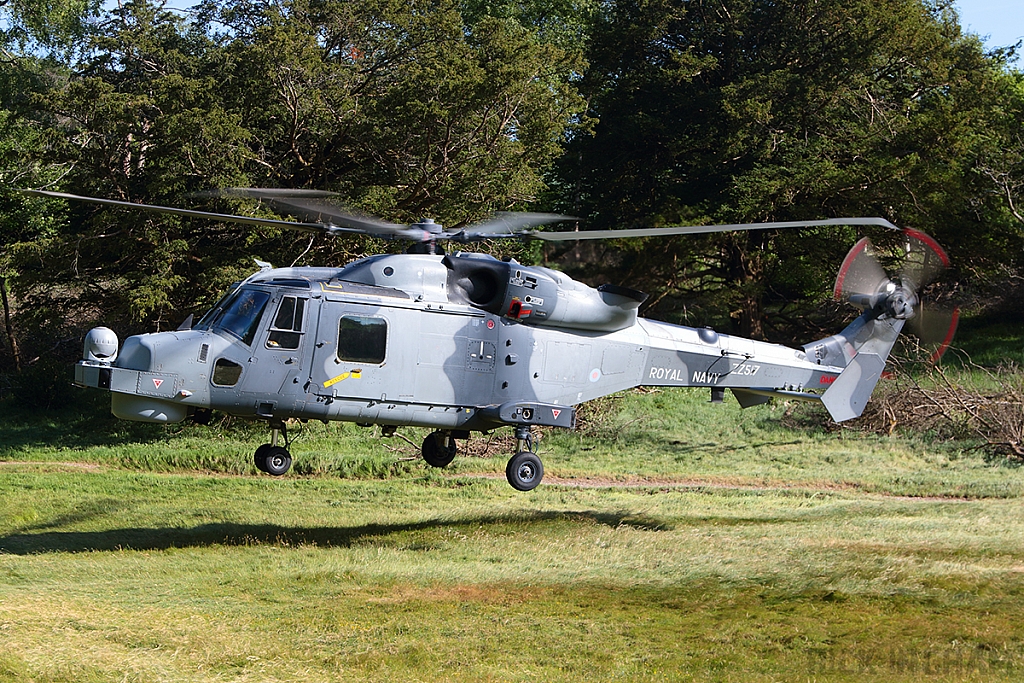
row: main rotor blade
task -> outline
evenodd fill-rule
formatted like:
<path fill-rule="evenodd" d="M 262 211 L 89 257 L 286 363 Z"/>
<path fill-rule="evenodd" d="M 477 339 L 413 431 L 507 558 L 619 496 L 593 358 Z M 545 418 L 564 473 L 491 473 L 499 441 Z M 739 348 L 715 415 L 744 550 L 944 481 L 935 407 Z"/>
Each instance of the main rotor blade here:
<path fill-rule="evenodd" d="M 555 222 L 574 219 L 572 217 L 559 214 L 516 212 L 499 212 L 489 219 L 468 225 L 461 231 L 451 237 L 457 241 L 474 241 L 494 237 L 518 237 L 524 229 Z"/>
<path fill-rule="evenodd" d="M 276 188 L 226 188 L 224 189 L 195 193 L 195 196 L 239 196 L 255 198 L 304 197 L 339 197 L 338 193 L 329 191 L 306 189 Z"/>
<path fill-rule="evenodd" d="M 416 240 L 421 239 L 422 231 L 411 229 L 408 225 L 392 223 L 355 213 L 340 205 L 335 199 L 339 194 L 327 191 L 266 188 L 232 188 L 218 191 L 219 194 L 248 197 L 266 201 L 279 211 L 298 216 L 307 220 L 345 227 L 371 235 L 388 238 L 399 237 Z"/>
<path fill-rule="evenodd" d="M 657 236 L 769 229 L 799 228 L 804 227 L 870 225 L 883 227 L 894 230 L 900 229 L 885 219 L 874 217 L 856 217 L 803 221 L 795 221 L 693 226 L 679 226 L 656 228 L 562 232 L 527 231 L 519 235 L 526 238 L 550 241 L 566 241 Z"/>
<path fill-rule="evenodd" d="M 67 193 L 41 190 L 19 189 L 22 193 L 34 196 L 48 197 L 80 201 L 109 206 L 115 206 L 145 211 L 251 225 L 278 227 L 307 232 L 357 232 L 357 231 L 322 223 L 300 222 L 242 216 L 169 207 L 76 195 Z"/>
<path fill-rule="evenodd" d="M 327 222 L 352 228 L 369 234 L 383 236 L 391 236 L 402 235 L 410 226 L 388 222 L 352 213 L 336 205 L 326 201 L 316 199 L 292 198 L 271 200 L 271 204 L 283 212 L 300 216 L 308 220 Z"/>

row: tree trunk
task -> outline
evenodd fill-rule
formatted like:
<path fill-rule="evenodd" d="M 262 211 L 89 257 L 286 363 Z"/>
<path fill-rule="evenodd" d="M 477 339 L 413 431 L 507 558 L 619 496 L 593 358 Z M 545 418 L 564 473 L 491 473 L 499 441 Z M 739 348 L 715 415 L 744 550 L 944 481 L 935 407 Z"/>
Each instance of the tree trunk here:
<path fill-rule="evenodd" d="M 737 288 L 738 307 L 731 315 L 737 321 L 738 333 L 744 337 L 760 340 L 764 339 L 763 281 L 764 271 L 761 255 L 764 245 L 749 233 L 739 235 L 730 243 L 728 257 L 731 286 Z"/>
<path fill-rule="evenodd" d="M 764 340 L 764 331 L 762 299 L 758 288 L 747 285 L 741 301 L 740 316 L 740 334 L 744 337 L 760 340 Z"/>
<path fill-rule="evenodd" d="M 22 370 L 20 354 L 13 328 L 11 317 L 11 313 L 6 283 L 6 279 L 0 276 L 0 299 L 2 303 L 4 318 L 4 322 L 6 334 L 11 350 L 16 370 L 19 374 Z"/>

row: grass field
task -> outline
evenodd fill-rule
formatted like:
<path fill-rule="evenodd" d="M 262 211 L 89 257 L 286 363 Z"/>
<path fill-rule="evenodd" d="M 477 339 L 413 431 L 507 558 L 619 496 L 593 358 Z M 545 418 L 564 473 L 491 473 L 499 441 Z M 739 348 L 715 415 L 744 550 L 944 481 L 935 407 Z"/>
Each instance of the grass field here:
<path fill-rule="evenodd" d="M 591 408 L 580 431 L 545 434 L 539 448 L 547 469 L 546 484 L 527 494 L 514 492 L 502 479 L 508 435 L 474 439 L 470 453 L 443 473 L 423 466 L 409 442 L 350 425 L 307 425 L 293 446 L 296 471 L 279 480 L 255 474 L 250 453 L 266 434 L 246 425 L 162 428 L 115 422 L 95 396 L 57 414 L 32 413 L 7 403 L 0 433 L 0 681 L 977 681 L 1021 681 L 1024 668 L 1024 468 L 964 443 L 932 443 L 919 436 L 884 437 L 822 428 L 813 407 L 709 405 L 703 391 L 665 391 L 614 396 Z M 424 432 L 402 430 L 416 444 Z"/>

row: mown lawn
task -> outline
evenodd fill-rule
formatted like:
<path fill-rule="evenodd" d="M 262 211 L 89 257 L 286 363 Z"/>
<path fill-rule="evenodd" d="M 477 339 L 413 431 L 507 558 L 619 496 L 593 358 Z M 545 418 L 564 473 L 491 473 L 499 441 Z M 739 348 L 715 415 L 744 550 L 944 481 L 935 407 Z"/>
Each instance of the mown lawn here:
<path fill-rule="evenodd" d="M 1020 515 L 1024 470 L 969 445 L 827 430 L 785 405 L 740 411 L 734 403 L 710 405 L 701 391 L 625 393 L 594 406 L 579 432 L 546 434 L 540 445 L 551 482 L 528 494 L 516 493 L 502 480 L 507 436 L 479 437 L 446 473 L 424 467 L 411 444 L 350 425 L 306 425 L 293 447 L 297 471 L 279 480 L 256 474 L 249 457 L 266 435 L 248 426 L 154 428 L 115 422 L 95 402 L 49 415 L 9 411 L 0 428 L 0 681 L 424 681 L 574 681 L 578 680 L 817 681 L 1019 680 L 1024 673 L 1024 516 Z M 412 444 L 424 433 L 402 430 Z"/>
<path fill-rule="evenodd" d="M 380 481 L 236 477 L 6 466 L 0 517 L 0 680 L 806 680 L 1018 680 L 1024 666 L 1024 582 L 1020 578 L 1024 533 L 1018 501 L 901 498 L 861 492 L 697 487 L 545 487 L 525 496 L 489 479 L 427 477 Z"/>

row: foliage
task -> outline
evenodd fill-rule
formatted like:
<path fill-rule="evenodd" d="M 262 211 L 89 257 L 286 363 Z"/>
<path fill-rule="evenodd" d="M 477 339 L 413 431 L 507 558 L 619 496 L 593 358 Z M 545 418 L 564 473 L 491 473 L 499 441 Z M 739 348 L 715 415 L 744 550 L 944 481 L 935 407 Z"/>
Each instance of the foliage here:
<path fill-rule="evenodd" d="M 915 0 L 782 2 L 747 0 L 727 3 L 624 0 L 609 5 L 589 47 L 590 69 L 582 87 L 591 100 L 591 115 L 601 120 L 593 137 L 578 136 L 560 162 L 558 199 L 565 210 L 586 217 L 594 227 L 797 219 L 851 215 L 879 215 L 899 225 L 926 230 L 946 246 L 963 271 L 989 272 L 1008 260 L 1018 263 L 1024 231 L 1005 214 L 1006 202 L 984 171 L 993 164 L 1013 175 L 1004 151 L 1009 135 L 1020 136 L 1018 77 L 1007 72 L 1004 54 L 985 54 L 977 38 L 962 35 L 953 13 Z M 652 312 L 678 319 L 697 309 L 696 320 L 731 325 L 738 332 L 759 336 L 786 322 L 784 317 L 768 320 L 766 307 L 783 314 L 796 301 L 803 312 L 820 299 L 854 233 L 834 230 L 740 234 L 654 245 L 651 241 L 620 245 L 604 258 L 619 264 L 616 276 L 654 292 Z"/>
<path fill-rule="evenodd" d="M 886 434 L 896 431 L 926 433 L 938 439 L 974 440 L 989 452 L 1019 461 L 1024 460 L 1024 382 L 1018 368 L 1004 367 L 990 371 L 974 366 L 974 373 L 959 372 L 932 366 L 924 374 L 901 371 L 895 373 L 896 382 L 882 388 L 875 400 L 869 403 L 863 415 L 848 426 L 854 429 L 864 429 Z"/>
<path fill-rule="evenodd" d="M 7 0 L 0 4 L 0 55 L 10 56 L 14 50 L 20 51 L 33 50 L 46 52 L 55 57 L 69 58 L 73 56 L 76 44 L 89 30 L 88 20 L 97 13 L 102 3 L 98 0 Z"/>
<path fill-rule="evenodd" d="M 19 169 L 20 158 L 62 172 L 59 178 L 8 174 L 6 182 L 151 203 L 196 203 L 215 210 L 268 212 L 233 200 L 197 199 L 193 193 L 234 186 L 309 187 L 337 191 L 352 205 L 400 222 L 431 215 L 453 227 L 492 213 L 528 204 L 542 189 L 541 173 L 561 151 L 560 143 L 583 105 L 570 80 L 582 68 L 577 55 L 542 39 L 514 19 L 481 15 L 467 27 L 457 5 L 447 0 L 422 4 L 283 1 L 271 3 L 205 3 L 193 24 L 142 0 L 118 5 L 98 22 L 84 59 L 67 72 L 55 66 L 22 101 L 12 102 L 11 124 L 46 138 L 10 164 Z M 125 333 L 168 328 L 213 302 L 230 283 L 251 271 L 254 256 L 278 264 L 339 264 L 383 246 L 371 240 L 312 239 L 273 229 L 241 230 L 237 227 L 72 204 L 52 212 L 38 203 L 12 197 L 8 201 L 46 215 L 47 231 L 20 228 L 4 234 L 4 268 L 16 298 L 16 323 L 51 339 L 77 339 L 90 326 L 101 321 Z M 16 147 L 17 134 L 8 132 L 5 143 Z"/>
<path fill-rule="evenodd" d="M 403 223 L 430 215 L 452 228 L 506 208 L 558 210 L 584 218 L 583 228 L 874 214 L 934 234 L 954 258 L 958 288 L 984 300 L 993 284 L 1019 275 L 1024 229 L 1018 198 L 1024 183 L 1024 77 L 1012 69 L 1013 51 L 984 52 L 977 38 L 963 35 L 952 10 L 918 0 L 672 2 L 668 0 L 525 2 L 346 0 L 206 0 L 187 20 L 145 0 L 122 3 L 91 19 L 84 4 L 35 5 L 28 1 L 4 5 L 9 26 L 31 39 L 5 38 L 8 58 L 0 63 L 0 268 L 10 305 L 0 337 L 0 374 L 43 360 L 71 361 L 84 329 L 101 322 L 122 334 L 168 328 L 212 303 L 229 284 L 252 271 L 254 257 L 277 264 L 336 264 L 397 246 L 367 239 L 338 240 L 21 197 L 11 186 L 45 187 L 126 200 L 271 215 L 265 206 L 201 193 L 230 186 L 279 186 L 335 190 L 353 207 Z M 795 328 L 832 328 L 841 311 L 824 303 L 831 277 L 856 231 L 831 228 L 549 248 L 500 245 L 497 254 L 558 263 L 587 279 L 614 281 L 651 292 L 646 312 L 663 319 L 792 341 Z"/>

